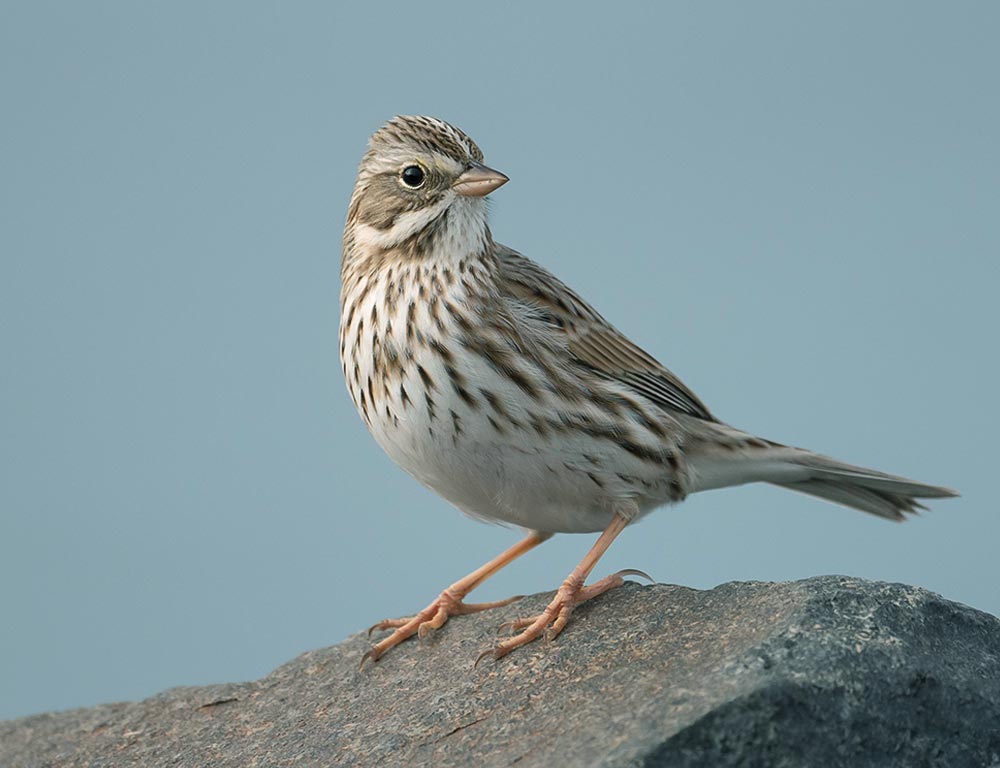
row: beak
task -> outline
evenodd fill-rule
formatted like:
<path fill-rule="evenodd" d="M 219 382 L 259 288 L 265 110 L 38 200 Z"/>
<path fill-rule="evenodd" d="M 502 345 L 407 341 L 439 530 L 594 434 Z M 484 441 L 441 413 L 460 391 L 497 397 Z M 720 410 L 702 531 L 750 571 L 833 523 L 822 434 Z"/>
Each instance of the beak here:
<path fill-rule="evenodd" d="M 461 195 L 473 197 L 483 197 L 509 181 L 509 176 L 478 163 L 472 162 L 467 170 L 460 175 L 452 185 L 456 192 Z"/>

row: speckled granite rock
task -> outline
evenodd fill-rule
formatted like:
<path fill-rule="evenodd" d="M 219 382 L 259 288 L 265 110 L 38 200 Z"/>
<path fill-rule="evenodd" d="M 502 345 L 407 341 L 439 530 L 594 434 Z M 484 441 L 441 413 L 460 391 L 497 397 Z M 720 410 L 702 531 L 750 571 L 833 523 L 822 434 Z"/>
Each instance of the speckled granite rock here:
<path fill-rule="evenodd" d="M 409 642 L 375 665 L 357 668 L 367 641 L 359 634 L 337 646 L 305 654 L 256 682 L 171 690 L 142 702 L 100 706 L 0 723 L 0 766 L 240 766 L 420 765 L 465 766 L 978 766 L 1000 765 L 1000 620 L 920 589 L 842 577 L 821 577 L 793 583 L 730 583 L 705 592 L 673 586 L 625 586 L 580 609 L 566 632 L 553 644 L 537 643 L 497 663 L 471 664 L 491 640 L 497 623 L 542 607 L 548 596 L 536 595 L 516 606 L 454 620 L 423 646 Z"/>

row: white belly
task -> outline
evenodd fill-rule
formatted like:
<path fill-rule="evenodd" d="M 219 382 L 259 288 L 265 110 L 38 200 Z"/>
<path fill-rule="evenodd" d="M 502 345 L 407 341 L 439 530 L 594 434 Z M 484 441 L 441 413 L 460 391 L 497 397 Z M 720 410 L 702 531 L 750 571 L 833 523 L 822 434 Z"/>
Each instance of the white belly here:
<path fill-rule="evenodd" d="M 456 321 L 427 301 L 416 302 L 404 293 L 396 296 L 389 278 L 375 277 L 341 326 L 345 376 L 354 402 L 380 447 L 408 473 L 471 516 L 546 532 L 586 532 L 604 530 L 621 500 L 635 500 L 642 513 L 680 495 L 675 478 L 664 467 L 627 451 L 618 439 L 639 428 L 628 423 L 616 423 L 600 432 L 570 427 L 573 418 L 609 425 L 614 419 L 584 397 L 568 402 L 544 385 L 546 381 L 530 361 L 522 361 L 538 390 L 529 395 L 514 379 L 500 375 L 487 359 L 461 347 Z M 448 300 L 461 303 L 462 296 L 451 296 Z"/>

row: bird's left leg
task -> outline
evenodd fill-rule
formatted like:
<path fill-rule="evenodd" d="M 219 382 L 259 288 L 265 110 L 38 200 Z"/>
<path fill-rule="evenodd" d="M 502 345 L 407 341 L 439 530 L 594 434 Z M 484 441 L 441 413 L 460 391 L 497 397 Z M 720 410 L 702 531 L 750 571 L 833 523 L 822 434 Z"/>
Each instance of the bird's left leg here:
<path fill-rule="evenodd" d="M 589 586 L 584 586 L 585 581 L 599 560 L 614 540 L 634 517 L 635 513 L 631 505 L 626 509 L 615 513 L 611 521 L 592 548 L 561 585 L 554 598 L 542 612 L 534 617 L 519 619 L 504 625 L 521 632 L 480 655 L 476 663 L 488 656 L 499 659 L 521 646 L 543 635 L 548 639 L 554 639 L 566 625 L 575 607 L 588 600 L 623 584 L 625 575 L 637 575 L 649 578 L 645 573 L 630 569 L 617 572 L 598 581 Z"/>
<path fill-rule="evenodd" d="M 366 660 L 376 661 L 390 649 L 414 635 L 423 638 L 427 633 L 443 626 L 451 616 L 468 614 L 506 605 L 523 597 L 519 596 L 488 603 L 466 603 L 462 600 L 485 580 L 518 557 L 550 538 L 552 533 L 532 532 L 522 540 L 468 575 L 448 587 L 426 608 L 415 616 L 401 619 L 386 619 L 369 628 L 369 635 L 376 630 L 394 629 L 393 633 L 373 646 L 362 658 L 361 665 Z"/>

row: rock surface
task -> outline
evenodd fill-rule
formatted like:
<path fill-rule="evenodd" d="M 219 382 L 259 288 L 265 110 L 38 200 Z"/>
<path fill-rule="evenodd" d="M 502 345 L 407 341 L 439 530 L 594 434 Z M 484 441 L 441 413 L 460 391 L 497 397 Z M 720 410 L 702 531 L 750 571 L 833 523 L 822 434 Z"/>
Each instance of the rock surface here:
<path fill-rule="evenodd" d="M 535 595 L 514 606 L 453 620 L 423 645 L 409 641 L 376 664 L 357 667 L 368 642 L 358 634 L 333 647 L 304 654 L 257 682 L 170 690 L 142 702 L 106 705 L 0 723 L 0 766 L 328 766 L 332 765 L 551 766 L 1000 766 L 1000 620 L 917 588 L 841 577 L 821 577 L 793 583 L 728 583 L 706 592 L 668 585 L 641 587 L 631 583 L 580 608 L 566 631 L 553 643 L 535 643 L 497 663 L 486 660 L 475 670 L 471 663 L 491 642 L 498 623 L 541 608 L 549 596 Z"/>

